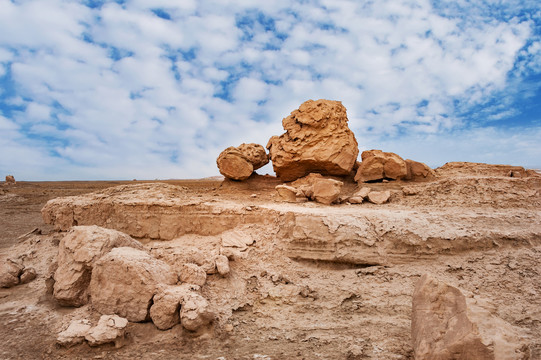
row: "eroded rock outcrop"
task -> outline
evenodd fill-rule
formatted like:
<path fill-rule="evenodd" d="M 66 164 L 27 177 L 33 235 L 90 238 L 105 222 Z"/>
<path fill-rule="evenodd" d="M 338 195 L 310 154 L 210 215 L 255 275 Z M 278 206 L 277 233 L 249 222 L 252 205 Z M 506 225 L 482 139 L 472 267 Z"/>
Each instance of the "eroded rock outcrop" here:
<path fill-rule="evenodd" d="M 94 264 L 89 288 L 92 307 L 102 314 L 115 314 L 124 317 L 133 322 L 140 322 L 148 320 L 150 307 L 152 299 L 160 285 L 174 285 L 177 281 L 177 276 L 166 263 L 154 258 L 144 251 L 128 247 L 119 247 L 113 249 Z"/>
<path fill-rule="evenodd" d="M 345 107 L 339 101 L 321 100 L 308 100 L 281 121 L 286 132 L 280 136 L 272 136 L 267 145 L 274 170 L 283 181 L 292 181 L 313 172 L 331 175 L 345 176 L 350 173 L 356 161 L 358 153 L 358 144 L 353 133 L 347 126 L 348 121 Z"/>
<path fill-rule="evenodd" d="M 263 146 L 254 143 L 246 144 L 242 143 L 239 147 L 230 147 L 221 152 L 217 159 L 217 165 L 221 174 L 230 179 L 235 180 L 244 180 L 251 176 L 252 172 L 269 163 L 269 158 Z"/>
<path fill-rule="evenodd" d="M 516 329 L 501 319 L 494 316 L 481 306 L 474 304 L 468 304 L 465 297 L 460 290 L 437 280 L 425 273 L 416 285 L 413 296 L 412 327 L 412 336 L 415 358 L 419 360 L 428 359 L 432 360 L 501 359 L 523 359 L 522 350 L 525 344 L 521 341 Z"/>
<path fill-rule="evenodd" d="M 112 249 L 118 247 L 129 247 L 142 249 L 141 244 L 126 234 L 115 230 L 107 229 L 96 226 L 78 226 L 72 228 L 68 234 L 60 241 L 58 255 L 57 259 L 58 267 L 54 275 L 55 284 L 53 294 L 58 303 L 65 306 L 80 306 L 88 302 L 88 287 L 91 277 L 93 264 Z"/>

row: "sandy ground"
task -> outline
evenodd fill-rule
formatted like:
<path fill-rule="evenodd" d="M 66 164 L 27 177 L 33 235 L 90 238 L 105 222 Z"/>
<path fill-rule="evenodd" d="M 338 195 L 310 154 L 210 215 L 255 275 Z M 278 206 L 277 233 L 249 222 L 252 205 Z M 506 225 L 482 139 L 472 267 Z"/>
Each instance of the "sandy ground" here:
<path fill-rule="evenodd" d="M 231 262 L 232 274 L 227 278 L 211 275 L 201 293 L 216 307 L 218 316 L 212 328 L 196 335 L 177 326 L 167 331 L 158 331 L 152 323 L 129 323 L 127 344 L 119 350 L 110 345 L 93 348 L 85 344 L 66 349 L 55 345 L 56 336 L 73 318 L 88 317 L 95 321 L 99 316 L 87 306 L 80 308 L 63 308 L 57 305 L 51 296 L 50 267 L 55 260 L 58 244 L 63 235 L 44 223 L 39 212 L 47 201 L 56 197 L 79 195 L 119 185 L 141 183 L 130 182 L 19 182 L 0 197 L 0 259 L 17 258 L 38 271 L 38 278 L 27 284 L 0 290 L 0 359 L 313 359 L 413 359 L 410 334 L 411 298 L 415 283 L 421 275 L 428 272 L 440 279 L 458 287 L 468 296 L 489 299 L 493 306 L 493 313 L 521 330 L 529 348 L 530 359 L 541 359 L 541 247 L 535 243 L 530 246 L 497 246 L 484 250 L 445 254 L 394 265 L 367 266 L 358 264 L 314 261 L 291 258 L 279 239 L 280 224 L 260 228 L 260 236 L 242 259 Z M 283 206 L 275 201 L 274 186 L 280 183 L 277 179 L 265 177 L 241 184 L 214 180 L 198 180 L 166 181 L 170 184 L 186 187 L 194 198 L 218 198 L 225 201 L 273 207 Z M 509 206 L 501 208 L 482 201 L 469 210 L 495 214 L 502 213 L 539 218 L 539 188 L 534 188 L 529 201 L 522 206 L 509 200 Z M 151 253 L 168 258 L 165 249 L 211 243 L 217 238 L 193 234 L 168 242 L 144 242 Z M 390 212 L 417 206 L 426 209 L 442 207 L 429 202 L 440 196 L 445 184 L 439 184 L 440 194 L 430 195 L 431 185 L 426 183 L 427 196 L 413 200 L 398 198 L 386 206 Z M 372 184 L 376 188 L 401 189 L 400 183 Z M 463 200 L 456 206 L 457 212 L 467 201 Z M 515 182 L 513 186 L 519 190 L 523 183 Z M 355 190 L 355 185 L 349 184 L 348 192 Z M 451 193 L 457 187 L 449 185 Z"/>

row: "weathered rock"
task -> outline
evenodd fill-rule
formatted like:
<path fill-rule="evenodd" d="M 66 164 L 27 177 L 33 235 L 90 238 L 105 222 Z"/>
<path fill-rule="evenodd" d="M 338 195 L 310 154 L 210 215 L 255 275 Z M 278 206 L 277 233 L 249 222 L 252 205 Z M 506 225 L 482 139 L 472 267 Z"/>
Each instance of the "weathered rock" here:
<path fill-rule="evenodd" d="M 222 276 L 225 276 L 229 274 L 230 270 L 229 261 L 227 257 L 223 255 L 219 255 L 215 257 L 215 262 L 218 273 Z"/>
<path fill-rule="evenodd" d="M 5 288 L 9 288 L 18 285 L 20 282 L 20 276 L 23 272 L 24 266 L 15 262 L 10 259 L 6 259 L 0 266 L 0 287 Z"/>
<path fill-rule="evenodd" d="M 391 195 L 391 191 L 372 191 L 367 195 L 367 199 L 371 202 L 375 204 L 382 204 L 386 203 L 389 199 Z"/>
<path fill-rule="evenodd" d="M 431 179 L 435 177 L 435 172 L 428 166 L 426 164 L 409 159 L 406 159 L 407 173 L 405 179 L 408 180 L 418 181 Z"/>
<path fill-rule="evenodd" d="M 59 333 L 57 337 L 57 344 L 66 347 L 70 347 L 79 344 L 83 342 L 86 336 L 92 327 L 90 321 L 86 319 L 80 320 L 72 320 L 67 329 Z"/>
<path fill-rule="evenodd" d="M 184 301 L 181 306 L 180 318 L 181 324 L 184 328 L 190 331 L 195 331 L 211 323 L 214 319 L 214 315 L 206 299 L 199 295 L 194 293 L 192 293 L 185 296 Z"/>
<path fill-rule="evenodd" d="M 185 296 L 187 296 L 192 290 L 191 286 L 184 284 L 182 285 L 169 286 L 160 288 L 153 299 L 153 304 L 150 309 L 150 317 L 158 329 L 162 330 L 166 330 L 171 328 L 180 322 L 180 308 Z"/>
<path fill-rule="evenodd" d="M 166 263 L 152 257 L 144 251 L 128 247 L 119 247 L 113 249 L 94 264 L 89 289 L 92 307 L 102 314 L 116 314 L 126 318 L 130 321 L 139 322 L 147 320 L 152 298 L 161 284 L 170 285 L 177 283 L 177 276 Z"/>
<path fill-rule="evenodd" d="M 269 162 L 268 156 L 263 146 L 251 143 L 252 144 L 242 144 L 238 147 L 230 147 L 224 150 L 217 158 L 217 165 L 221 174 L 230 179 L 237 180 L 246 180 L 253 172 L 253 171 L 265 165 Z"/>
<path fill-rule="evenodd" d="M 297 189 L 294 187 L 281 184 L 283 185 L 277 185 L 275 188 L 279 196 L 280 200 L 288 202 L 296 202 L 297 200 Z"/>
<path fill-rule="evenodd" d="M 316 201 L 324 204 L 329 205 L 338 200 L 343 184 L 343 182 L 331 179 L 323 179 L 316 182 L 313 187 L 313 196 Z"/>
<path fill-rule="evenodd" d="M 107 229 L 96 226 L 78 226 L 72 228 L 68 234 L 61 240 L 57 259 L 58 267 L 54 275 L 54 296 L 58 303 L 65 306 L 80 306 L 88 302 L 88 287 L 90 280 L 94 263 L 101 257 L 112 249 L 118 247 L 130 247 L 142 249 L 141 244 L 124 233 L 115 230 Z"/>
<path fill-rule="evenodd" d="M 191 263 L 187 263 L 182 266 L 180 273 L 180 280 L 184 283 L 192 284 L 202 286 L 206 283 L 206 279 L 207 275 L 205 270 L 201 267 L 195 264 Z"/>
<path fill-rule="evenodd" d="M 102 315 L 97 325 L 89 330 L 85 337 L 91 347 L 109 343 L 114 343 L 116 348 L 118 348 L 124 345 L 126 328 L 128 324 L 128 319 L 115 315 Z"/>
<path fill-rule="evenodd" d="M 393 179 L 393 180 L 405 178 L 407 175 L 407 169 L 406 162 L 401 157 L 394 153 L 388 152 L 383 152 L 380 150 L 368 150 L 361 153 L 362 161 L 360 164 L 355 177 L 355 181 L 362 182 L 389 179 Z"/>
<path fill-rule="evenodd" d="M 248 246 L 253 244 L 254 240 L 250 233 L 240 230 L 236 229 L 234 230 L 226 231 L 221 235 L 222 245 L 224 247 L 231 247 L 238 248 L 241 250 L 245 250 Z"/>
<path fill-rule="evenodd" d="M 30 282 L 36 278 L 37 276 L 36 270 L 34 268 L 30 267 L 27 268 L 25 267 L 21 275 L 20 276 L 20 282 L 21 284 L 25 284 Z"/>
<path fill-rule="evenodd" d="M 509 324 L 491 314 L 480 306 L 473 304 L 468 304 L 464 295 L 456 288 L 439 281 L 426 274 L 421 277 L 416 286 L 413 296 L 412 323 L 412 336 L 415 359 L 455 360 L 478 359 L 523 359 L 522 349 L 525 347 L 517 335 L 517 330 Z"/>
<path fill-rule="evenodd" d="M 317 172 L 330 175 L 344 176 L 350 173 L 355 163 L 358 153 L 358 145 L 354 135 L 347 125 L 348 120 L 345 107 L 339 101 L 319 100 L 308 100 L 281 122 L 286 132 L 280 136 L 272 136 L 267 145 L 274 170 L 283 181 L 292 181 L 313 172 Z"/>
<path fill-rule="evenodd" d="M 15 185 L 16 183 L 15 179 L 13 175 L 7 175 L 5 178 L 5 184 L 8 185 Z"/>
<path fill-rule="evenodd" d="M 364 198 L 359 196 L 353 196 L 349 198 L 348 197 L 347 201 L 352 204 L 362 204 L 364 200 Z"/>

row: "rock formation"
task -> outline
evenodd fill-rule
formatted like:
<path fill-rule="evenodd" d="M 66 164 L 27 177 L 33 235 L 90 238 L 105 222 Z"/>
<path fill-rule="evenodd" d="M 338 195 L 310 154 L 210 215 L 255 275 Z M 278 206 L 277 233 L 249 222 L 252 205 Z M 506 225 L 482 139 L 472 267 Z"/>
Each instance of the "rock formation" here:
<path fill-rule="evenodd" d="M 242 143 L 239 147 L 229 147 L 220 153 L 217 159 L 217 165 L 221 174 L 230 179 L 235 180 L 244 180 L 250 177 L 253 172 L 270 162 L 268 156 L 263 146 L 254 143 L 246 144 Z"/>
<path fill-rule="evenodd" d="M 272 136 L 267 145 L 274 170 L 283 181 L 292 181 L 313 172 L 322 174 L 344 176 L 350 173 L 356 161 L 358 153 L 358 145 L 354 135 L 347 125 L 348 120 L 345 107 L 339 101 L 321 100 L 308 100 L 281 121 L 286 132 L 280 136 Z"/>
<path fill-rule="evenodd" d="M 280 200 L 288 202 L 304 202 L 310 200 L 316 201 L 323 204 L 329 205 L 338 201 L 340 196 L 342 187 L 344 183 L 338 180 L 326 178 L 319 173 L 310 173 L 310 174 L 295 181 L 287 185 L 279 185 L 275 187 Z"/>
<path fill-rule="evenodd" d="M 130 247 L 142 249 L 141 244 L 124 233 L 115 230 L 107 229 L 96 226 L 78 226 L 72 228 L 68 234 L 60 241 L 58 255 L 57 259 L 58 267 L 54 275 L 54 297 L 61 305 L 68 306 L 80 306 L 87 303 L 88 299 L 88 287 L 90 280 L 94 263 L 107 253 L 112 249 L 118 247 Z"/>
<path fill-rule="evenodd" d="M 90 346 L 97 346 L 110 343 L 114 343 L 117 348 L 123 346 L 125 338 L 126 328 L 128 324 L 128 320 L 116 315 L 102 315 L 99 320 L 97 325 L 93 327 L 88 319 L 80 319 L 71 321 L 67 329 L 61 332 L 57 336 L 57 344 L 66 347 L 70 347 L 82 343 L 85 339 Z"/>
<path fill-rule="evenodd" d="M 150 317 L 158 329 L 162 330 L 166 330 L 171 328 L 180 322 L 180 309 L 185 296 L 191 291 L 186 285 L 174 285 L 172 286 L 162 287 L 157 292 L 153 299 L 153 303 L 150 309 Z"/>
<path fill-rule="evenodd" d="M 9 259 L 5 261 L 0 265 L 0 287 L 7 288 L 15 286 L 20 283 L 20 277 L 23 272 L 24 266 L 21 265 Z"/>
<path fill-rule="evenodd" d="M 405 180 L 419 181 L 433 179 L 435 176 L 435 172 L 428 166 L 426 164 L 409 159 L 405 160 L 407 168 L 407 174 Z"/>
<path fill-rule="evenodd" d="M 205 284 L 207 275 L 203 268 L 195 264 L 191 263 L 188 263 L 183 265 L 181 269 L 179 279 L 184 283 L 202 286 Z"/>
<path fill-rule="evenodd" d="M 102 314 L 115 314 L 124 317 L 133 322 L 141 322 L 147 320 L 149 316 L 148 312 L 152 299 L 160 285 L 172 285 L 177 283 L 177 277 L 167 264 L 152 257 L 144 251 L 128 247 L 119 247 L 113 249 L 94 264 L 89 287 L 92 307 Z"/>
<path fill-rule="evenodd" d="M 362 160 L 355 176 L 355 181 L 359 182 L 376 181 L 376 180 L 389 179 L 395 180 L 405 178 L 407 175 L 407 169 L 406 162 L 401 157 L 394 153 L 390 152 L 383 152 L 380 150 L 368 150 L 362 152 L 361 156 Z"/>
<path fill-rule="evenodd" d="M 31 267 L 26 267 L 18 262 L 8 259 L 0 264 L 0 288 L 9 288 L 18 285 L 27 283 L 35 279 L 37 275 L 35 269 Z"/>
<path fill-rule="evenodd" d="M 100 318 L 98 323 L 95 327 L 91 328 L 85 336 L 85 338 L 90 346 L 96 346 L 114 342 L 116 348 L 123 346 L 124 342 L 125 334 L 128 323 L 127 319 L 114 315 L 102 315 Z"/>
<path fill-rule="evenodd" d="M 413 296 L 412 325 L 412 337 L 415 356 L 417 360 L 429 359 L 433 360 L 500 359 L 523 359 L 522 349 L 524 344 L 520 340 L 514 328 L 509 324 L 500 319 L 495 317 L 478 305 L 467 304 L 466 298 L 460 290 L 437 280 L 425 273 L 416 285 Z"/>
<path fill-rule="evenodd" d="M 13 175 L 7 175 L 5 178 L 5 185 L 15 185 L 16 183 L 15 179 Z"/>
<path fill-rule="evenodd" d="M 61 332 L 57 336 L 57 344 L 62 346 L 69 347 L 82 343 L 85 339 L 85 337 L 89 331 L 92 327 L 91 322 L 86 319 L 80 319 L 71 321 L 67 329 Z"/>
<path fill-rule="evenodd" d="M 181 309 L 180 316 L 182 326 L 186 329 L 192 331 L 196 331 L 200 328 L 210 324 L 214 318 L 214 314 L 209 305 L 207 300 L 198 294 L 192 293 L 185 296 Z"/>

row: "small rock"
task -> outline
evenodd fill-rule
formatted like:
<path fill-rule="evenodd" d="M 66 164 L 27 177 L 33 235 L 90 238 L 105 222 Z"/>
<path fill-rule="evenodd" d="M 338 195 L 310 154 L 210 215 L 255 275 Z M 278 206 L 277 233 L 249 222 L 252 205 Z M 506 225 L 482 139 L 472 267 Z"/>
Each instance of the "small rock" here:
<path fill-rule="evenodd" d="M 386 203 L 389 199 L 391 195 L 391 191 L 371 191 L 368 195 L 367 197 L 369 201 L 375 204 L 382 204 Z"/>
<path fill-rule="evenodd" d="M 418 189 L 414 187 L 408 186 L 407 187 L 403 187 L 402 190 L 403 194 L 407 196 L 411 196 L 419 194 L 418 193 Z"/>
<path fill-rule="evenodd" d="M 90 321 L 86 319 L 80 320 L 73 320 L 70 324 L 67 329 L 59 333 L 57 337 L 57 344 L 66 347 L 70 347 L 79 344 L 83 342 L 87 334 L 92 327 Z"/>
<path fill-rule="evenodd" d="M 367 199 L 366 198 L 371 191 L 372 191 L 371 188 L 367 187 L 362 187 L 362 188 L 355 192 L 353 195 L 354 196 L 362 197 L 363 199 Z"/>
<path fill-rule="evenodd" d="M 230 270 L 229 261 L 227 257 L 223 255 L 217 255 L 215 259 L 216 267 L 218 271 L 218 272 L 221 276 L 225 276 L 229 274 Z"/>
<path fill-rule="evenodd" d="M 183 265 L 180 271 L 180 278 L 181 282 L 201 286 L 203 286 L 206 282 L 207 273 L 199 266 L 192 263 L 188 263 Z"/>
<path fill-rule="evenodd" d="M 324 204 L 329 205 L 338 200 L 343 184 L 344 183 L 333 179 L 323 179 L 316 182 L 313 187 L 313 196 L 316 201 Z"/>
<path fill-rule="evenodd" d="M 7 175 L 5 178 L 5 184 L 8 185 L 15 185 L 16 183 L 15 179 L 13 175 Z"/>
<path fill-rule="evenodd" d="M 31 268 L 25 268 L 20 276 L 20 283 L 23 284 L 29 283 L 30 281 L 34 280 L 37 276 L 36 270 L 34 268 L 30 267 Z"/>
<path fill-rule="evenodd" d="M 186 284 L 178 285 L 163 287 L 157 292 L 153 299 L 153 304 L 150 309 L 150 316 L 152 321 L 159 330 L 166 330 L 171 328 L 180 322 L 180 308 L 185 296 L 191 292 L 192 288 Z"/>
<path fill-rule="evenodd" d="M 227 332 L 232 332 L 234 330 L 234 326 L 231 324 L 227 324 L 224 326 L 224 330 Z"/>
<path fill-rule="evenodd" d="M 88 342 L 90 346 L 96 346 L 109 343 L 114 343 L 116 348 L 122 347 L 124 345 L 125 333 L 128 323 L 127 319 L 114 315 L 101 315 L 98 325 L 90 329 L 86 335 L 85 338 Z"/>
<path fill-rule="evenodd" d="M 195 331 L 211 323 L 214 318 L 214 313 L 211 311 L 207 300 L 200 295 L 193 293 L 186 295 L 181 306 L 180 318 L 181 324 L 184 328 L 190 331 Z"/>
<path fill-rule="evenodd" d="M 21 282 L 19 277 L 23 272 L 24 266 L 10 259 L 5 260 L 0 266 L 0 287 L 5 288 L 9 288 L 17 285 Z"/>
<path fill-rule="evenodd" d="M 353 196 L 348 199 L 348 202 L 352 204 L 362 204 L 364 200 L 363 197 L 357 196 Z"/>
<path fill-rule="evenodd" d="M 285 185 L 281 184 L 283 185 L 277 185 L 275 188 L 279 196 L 280 200 L 288 202 L 296 202 L 297 198 L 297 189 L 291 186 Z"/>

